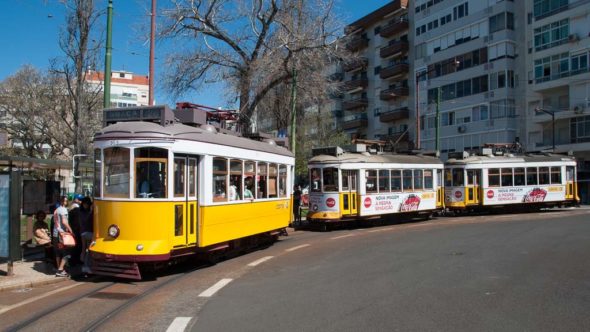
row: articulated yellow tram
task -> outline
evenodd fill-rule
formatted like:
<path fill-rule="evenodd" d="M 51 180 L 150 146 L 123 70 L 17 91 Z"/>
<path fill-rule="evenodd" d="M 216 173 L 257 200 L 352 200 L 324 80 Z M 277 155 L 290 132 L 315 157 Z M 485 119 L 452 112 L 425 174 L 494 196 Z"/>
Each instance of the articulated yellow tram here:
<path fill-rule="evenodd" d="M 362 144 L 353 144 L 354 150 L 346 151 L 339 147 L 314 149 L 313 156 L 308 163 L 310 185 L 309 194 L 309 211 L 306 219 L 313 225 L 318 225 L 325 230 L 332 224 L 355 220 L 375 219 L 398 214 L 430 216 L 434 211 L 443 210 L 442 181 L 443 163 L 434 155 L 378 152 Z"/>
<path fill-rule="evenodd" d="M 508 207 L 512 209 L 535 210 L 545 207 L 575 205 L 580 202 L 577 195 L 576 172 L 576 161 L 572 156 L 548 153 L 530 153 L 521 155 L 505 154 L 497 155 L 493 153 L 491 149 L 483 149 L 483 153 L 479 155 L 471 155 L 462 152 L 449 155 L 450 159 L 445 164 L 444 184 L 445 188 L 445 205 L 449 210 L 457 212 L 477 210 L 487 210 L 500 207 Z"/>
<path fill-rule="evenodd" d="M 140 279 L 140 266 L 153 267 L 186 255 L 201 253 L 221 253 L 239 246 L 274 240 L 289 224 L 291 216 L 289 185 L 293 179 L 294 155 L 285 148 L 278 146 L 272 141 L 258 141 L 224 133 L 211 125 L 191 126 L 173 121 L 177 114 L 166 107 L 155 106 L 105 110 L 105 121 L 114 120 L 95 135 L 95 238 L 91 246 L 94 263 L 93 271 L 98 274 Z"/>

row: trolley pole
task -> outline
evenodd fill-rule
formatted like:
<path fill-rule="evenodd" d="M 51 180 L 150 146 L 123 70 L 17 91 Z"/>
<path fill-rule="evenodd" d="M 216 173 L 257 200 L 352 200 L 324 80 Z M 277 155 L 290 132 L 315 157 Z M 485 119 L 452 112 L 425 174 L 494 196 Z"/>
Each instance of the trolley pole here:
<path fill-rule="evenodd" d="M 292 112 L 291 116 L 290 145 L 291 150 L 295 155 L 296 149 L 296 121 L 297 117 L 296 116 L 296 81 L 297 71 L 293 66 L 292 73 L 292 89 L 291 104 Z"/>
<path fill-rule="evenodd" d="M 416 119 L 416 123 L 415 148 L 420 151 L 420 142 L 420 119 L 419 98 L 419 76 L 417 71 L 415 77 L 416 85 L 415 89 L 416 107 L 416 115 L 415 113 Z"/>
<path fill-rule="evenodd" d="M 435 127 L 435 151 L 440 154 L 440 107 L 441 91 L 440 87 L 437 88 L 436 99 L 436 106 Z"/>
<path fill-rule="evenodd" d="M 156 4 L 156 0 L 152 0 L 151 21 L 150 45 L 149 73 L 149 105 L 154 105 L 154 64 L 155 42 L 155 24 Z"/>
<path fill-rule="evenodd" d="M 104 92 L 103 107 L 106 108 L 110 107 L 110 100 L 111 78 L 111 69 L 112 47 L 112 23 L 113 5 L 113 1 L 109 0 L 108 4 L 107 15 L 107 28 L 106 45 L 105 60 L 104 83 Z"/>

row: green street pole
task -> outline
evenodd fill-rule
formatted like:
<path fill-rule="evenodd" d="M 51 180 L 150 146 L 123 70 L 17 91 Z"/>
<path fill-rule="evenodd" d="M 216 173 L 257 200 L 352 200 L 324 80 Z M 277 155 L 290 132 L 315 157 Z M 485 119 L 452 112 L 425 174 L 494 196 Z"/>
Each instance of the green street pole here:
<path fill-rule="evenodd" d="M 290 140 L 290 144 L 291 150 L 294 154 L 296 151 L 296 77 L 297 73 L 295 68 L 293 68 L 292 73 L 292 95 L 291 102 L 292 112 L 291 117 Z"/>
<path fill-rule="evenodd" d="M 104 83 L 104 92 L 103 107 L 106 108 L 110 107 L 110 100 L 111 78 L 111 69 L 112 47 L 112 19 L 113 7 L 112 0 L 109 0 L 108 6 L 107 17 L 107 28 L 106 45 L 105 60 Z"/>
<path fill-rule="evenodd" d="M 440 107 L 441 91 L 440 87 L 437 88 L 436 102 L 436 106 L 435 127 L 435 151 L 440 154 Z"/>

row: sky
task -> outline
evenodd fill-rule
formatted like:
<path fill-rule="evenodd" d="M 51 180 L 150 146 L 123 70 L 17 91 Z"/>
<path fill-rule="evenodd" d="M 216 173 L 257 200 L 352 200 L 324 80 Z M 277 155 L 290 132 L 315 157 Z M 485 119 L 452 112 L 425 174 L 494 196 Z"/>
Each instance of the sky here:
<path fill-rule="evenodd" d="M 0 0 L 0 35 L 3 46 L 0 52 L 0 81 L 14 74 L 23 66 L 28 64 L 42 70 L 48 69 L 51 59 L 63 56 L 59 47 L 59 35 L 65 24 L 65 10 L 60 0 Z M 129 71 L 141 75 L 147 75 L 149 68 L 149 41 L 145 34 L 149 31 L 151 0 L 113 0 L 114 13 L 113 24 L 113 40 L 112 69 Z M 390 2 L 389 0 L 336 0 L 336 13 L 343 22 L 350 23 L 361 17 Z M 175 100 L 157 84 L 163 73 L 163 61 L 175 45 L 157 42 L 155 53 L 155 99 L 158 104 L 164 103 L 174 106 Z M 221 85 L 210 85 L 182 97 L 182 100 L 214 107 L 226 107 L 223 89 Z M 99 9 L 106 10 L 108 0 L 95 0 Z M 170 2 L 165 0 L 157 0 L 158 10 L 169 6 Z M 99 23 L 102 27 L 106 26 L 106 14 Z M 104 59 L 100 59 L 102 65 L 104 69 Z"/>

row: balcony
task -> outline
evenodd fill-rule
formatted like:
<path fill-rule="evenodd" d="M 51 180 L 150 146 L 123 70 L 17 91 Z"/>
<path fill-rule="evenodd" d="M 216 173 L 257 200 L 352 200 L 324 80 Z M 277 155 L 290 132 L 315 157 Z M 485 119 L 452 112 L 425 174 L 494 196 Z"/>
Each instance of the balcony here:
<path fill-rule="evenodd" d="M 368 46 L 369 39 L 365 37 L 353 37 L 346 45 L 346 47 L 349 51 L 354 52 L 360 51 Z"/>
<path fill-rule="evenodd" d="M 381 69 L 380 73 L 380 78 L 383 79 L 393 78 L 402 75 L 407 75 L 409 71 L 409 65 L 406 63 L 398 63 L 393 65 L 392 65 L 385 68 Z"/>
<path fill-rule="evenodd" d="M 368 79 L 364 78 L 360 78 L 362 79 L 353 79 L 349 81 L 346 81 L 343 85 L 343 90 L 348 92 L 352 92 L 354 90 L 360 90 L 366 88 L 368 85 Z"/>
<path fill-rule="evenodd" d="M 384 90 L 381 91 L 379 96 L 381 100 L 390 100 L 396 98 L 403 97 L 407 97 L 409 94 L 409 88 L 406 86 L 400 86 L 398 87 L 394 87 Z"/>
<path fill-rule="evenodd" d="M 391 21 L 385 26 L 381 29 L 380 34 L 381 37 L 387 38 L 404 31 L 408 30 L 409 26 L 408 20 L 406 19 L 398 19 Z"/>
<path fill-rule="evenodd" d="M 342 66 L 342 67 L 345 72 L 349 72 L 352 71 L 366 68 L 368 65 L 368 59 L 363 57 L 364 58 L 345 60 Z"/>
<path fill-rule="evenodd" d="M 381 122 L 390 122 L 409 118 L 409 109 L 406 107 L 400 107 L 388 111 L 386 112 L 380 113 L 379 117 Z"/>
<path fill-rule="evenodd" d="M 407 52 L 409 46 L 408 41 L 404 41 L 400 40 L 401 41 L 396 41 L 387 46 L 381 48 L 380 51 L 380 55 L 382 58 L 386 58 L 401 54 Z"/>
<path fill-rule="evenodd" d="M 367 107 L 368 105 L 368 99 L 366 98 L 361 97 L 356 99 L 348 100 L 342 102 L 342 106 L 344 110 L 352 110 L 363 109 Z"/>
<path fill-rule="evenodd" d="M 358 114 L 356 115 L 351 116 L 347 116 L 343 119 L 342 128 L 342 129 L 346 130 L 358 128 L 362 127 L 366 127 L 368 123 L 367 116 L 366 114 Z"/>

